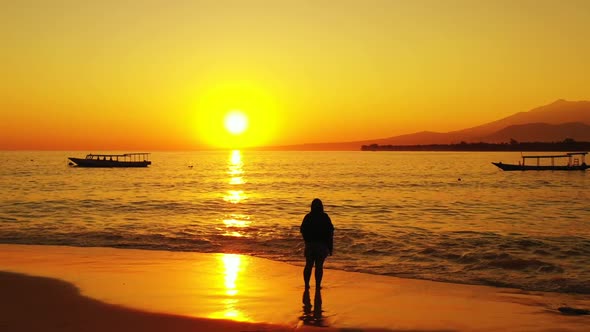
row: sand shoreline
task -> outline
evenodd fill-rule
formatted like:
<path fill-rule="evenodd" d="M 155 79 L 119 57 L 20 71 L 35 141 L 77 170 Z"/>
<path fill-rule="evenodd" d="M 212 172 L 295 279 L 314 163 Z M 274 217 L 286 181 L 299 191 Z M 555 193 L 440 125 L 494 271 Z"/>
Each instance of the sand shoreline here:
<path fill-rule="evenodd" d="M 4 296 L 0 319 L 0 326 L 11 331 L 51 330 L 42 325 L 23 325 L 11 317 L 22 317 L 21 322 L 56 325 L 54 318 L 59 317 L 73 327 L 83 317 L 96 320 L 100 330 L 113 330 L 113 326 L 121 325 L 124 331 L 144 330 L 155 331 L 170 329 L 180 330 L 251 331 L 275 331 L 314 329 L 303 309 L 304 296 L 300 267 L 249 256 L 121 249 L 23 245 L 0 245 L 0 271 L 9 271 L 0 274 L 0 287 L 10 295 Z M 322 317 L 317 324 L 335 329 L 350 328 L 367 330 L 420 331 L 541 331 L 545 330 L 582 331 L 590 325 L 590 316 L 564 316 L 556 309 L 564 305 L 583 308 L 590 307 L 590 296 L 521 291 L 513 289 L 445 283 L 327 270 L 322 291 Z M 49 315 L 37 304 L 43 303 L 57 313 L 65 312 L 64 307 L 77 301 L 94 310 L 74 315 Z M 65 303 L 55 296 L 55 286 L 62 290 L 70 302 Z M 77 287 L 81 293 L 73 297 L 71 290 Z M 318 296 L 312 293 L 308 302 Z M 115 324 L 107 328 L 103 323 Z"/>

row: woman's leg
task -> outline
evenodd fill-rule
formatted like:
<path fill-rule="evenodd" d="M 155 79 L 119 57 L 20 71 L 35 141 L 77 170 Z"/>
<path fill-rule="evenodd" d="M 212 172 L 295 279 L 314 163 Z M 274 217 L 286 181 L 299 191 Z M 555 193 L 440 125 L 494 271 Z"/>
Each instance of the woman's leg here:
<path fill-rule="evenodd" d="M 309 285 L 311 276 L 311 272 L 314 265 L 314 259 L 309 257 L 306 257 L 306 265 L 305 265 L 303 274 L 304 278 L 305 287 L 307 288 L 311 287 Z M 317 272 L 317 266 L 316 268 L 316 274 Z"/>
<path fill-rule="evenodd" d="M 316 289 L 319 289 L 321 286 L 321 284 L 323 276 L 323 266 L 325 258 L 323 257 L 316 257 L 315 262 L 315 273 Z"/>

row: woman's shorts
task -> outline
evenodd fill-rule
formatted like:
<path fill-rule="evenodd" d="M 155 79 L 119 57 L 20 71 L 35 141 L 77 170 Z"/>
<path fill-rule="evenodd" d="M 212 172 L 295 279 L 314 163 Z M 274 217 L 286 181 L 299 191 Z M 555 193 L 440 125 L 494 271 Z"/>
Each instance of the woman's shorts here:
<path fill-rule="evenodd" d="M 305 245 L 304 256 L 309 259 L 315 259 L 319 258 L 324 259 L 328 256 L 329 251 L 328 247 L 325 243 L 317 242 L 306 242 Z"/>

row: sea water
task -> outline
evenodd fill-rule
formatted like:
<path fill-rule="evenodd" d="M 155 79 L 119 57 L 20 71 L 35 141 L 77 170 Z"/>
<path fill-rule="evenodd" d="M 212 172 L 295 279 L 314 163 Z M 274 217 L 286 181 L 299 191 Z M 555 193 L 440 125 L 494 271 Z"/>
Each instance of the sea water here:
<path fill-rule="evenodd" d="M 590 173 L 581 171 L 504 172 L 492 165 L 491 161 L 518 162 L 521 153 L 491 152 L 286 152 L 240 151 L 158 152 L 151 154 L 152 165 L 148 168 L 89 169 L 68 166 L 67 156 L 84 157 L 82 152 L 6 152 L 0 152 L 0 243 L 92 246 L 248 254 L 299 265 L 303 263 L 303 244 L 298 228 L 314 197 L 321 198 L 336 228 L 334 255 L 327 260 L 326 267 L 350 271 L 452 282 L 514 287 L 531 290 L 590 293 Z"/>

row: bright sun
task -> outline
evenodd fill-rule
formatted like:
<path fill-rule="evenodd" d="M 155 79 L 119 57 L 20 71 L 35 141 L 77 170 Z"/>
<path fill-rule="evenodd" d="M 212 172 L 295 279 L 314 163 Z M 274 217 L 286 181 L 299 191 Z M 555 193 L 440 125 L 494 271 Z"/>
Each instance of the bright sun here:
<path fill-rule="evenodd" d="M 245 114 L 239 110 L 235 110 L 228 113 L 225 117 L 225 126 L 228 131 L 232 134 L 237 135 L 243 133 L 247 128 L 248 124 L 248 120 Z"/>

